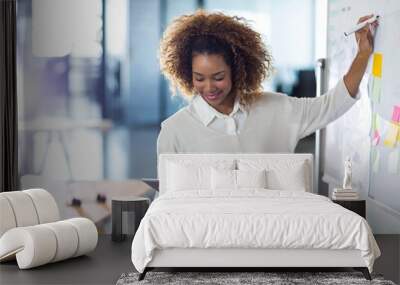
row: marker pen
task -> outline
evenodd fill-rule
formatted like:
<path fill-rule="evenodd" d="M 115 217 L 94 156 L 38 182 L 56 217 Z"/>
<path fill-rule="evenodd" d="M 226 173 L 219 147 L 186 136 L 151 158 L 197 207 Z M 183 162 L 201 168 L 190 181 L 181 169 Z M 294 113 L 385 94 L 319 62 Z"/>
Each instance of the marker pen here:
<path fill-rule="evenodd" d="M 352 33 L 356 32 L 361 29 L 365 27 L 366 25 L 370 24 L 379 19 L 379 15 L 377 15 L 365 21 L 358 24 L 352 28 L 350 29 L 346 32 L 344 32 L 344 35 L 347 36 L 351 35 Z"/>

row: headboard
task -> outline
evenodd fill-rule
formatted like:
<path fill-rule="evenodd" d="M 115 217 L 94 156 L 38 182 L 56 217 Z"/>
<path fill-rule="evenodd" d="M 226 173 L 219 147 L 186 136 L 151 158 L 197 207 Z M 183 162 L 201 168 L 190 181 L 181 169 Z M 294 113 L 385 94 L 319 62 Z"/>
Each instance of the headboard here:
<path fill-rule="evenodd" d="M 313 154 L 286 154 L 288 153 L 280 154 L 259 154 L 255 153 L 249 154 L 213 153 L 208 154 L 204 153 L 198 154 L 186 153 L 184 154 L 160 154 L 158 164 L 159 191 L 161 195 L 166 192 L 166 182 L 167 173 L 166 169 L 169 162 L 180 161 L 189 161 L 193 163 L 205 161 L 210 162 L 225 160 L 233 160 L 237 170 L 237 163 L 243 159 L 256 161 L 259 160 L 265 160 L 270 161 L 273 163 L 299 163 L 304 162 L 306 173 L 305 175 L 307 186 L 306 192 L 313 192 Z"/>

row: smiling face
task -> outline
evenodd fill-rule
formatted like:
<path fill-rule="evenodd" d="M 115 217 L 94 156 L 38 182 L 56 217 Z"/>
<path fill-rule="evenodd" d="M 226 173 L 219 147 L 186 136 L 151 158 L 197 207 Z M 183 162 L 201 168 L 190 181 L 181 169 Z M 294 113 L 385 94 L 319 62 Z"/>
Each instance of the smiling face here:
<path fill-rule="evenodd" d="M 195 90 L 208 104 L 221 113 L 228 114 L 232 111 L 234 103 L 234 96 L 231 91 L 232 89 L 231 68 L 226 63 L 222 55 L 214 54 L 205 54 L 194 54 L 192 58 L 192 76 L 193 86 Z"/>

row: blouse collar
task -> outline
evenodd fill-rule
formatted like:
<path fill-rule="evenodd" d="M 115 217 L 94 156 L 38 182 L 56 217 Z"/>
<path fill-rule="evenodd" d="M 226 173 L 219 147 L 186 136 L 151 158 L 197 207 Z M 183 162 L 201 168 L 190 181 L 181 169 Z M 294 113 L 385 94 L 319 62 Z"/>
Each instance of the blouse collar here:
<path fill-rule="evenodd" d="M 212 122 L 215 117 L 219 118 L 223 118 L 232 117 L 238 112 L 242 112 L 246 113 L 244 106 L 240 104 L 238 96 L 235 98 L 234 105 L 232 112 L 228 115 L 221 113 L 208 104 L 200 95 L 195 95 L 191 103 L 193 106 L 200 119 L 205 126 L 207 126 Z"/>

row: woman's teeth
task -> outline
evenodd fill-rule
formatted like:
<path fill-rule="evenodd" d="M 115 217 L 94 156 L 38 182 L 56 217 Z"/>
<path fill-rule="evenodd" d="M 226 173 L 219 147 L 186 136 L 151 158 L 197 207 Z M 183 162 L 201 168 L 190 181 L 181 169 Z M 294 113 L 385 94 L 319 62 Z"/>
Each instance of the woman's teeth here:
<path fill-rule="evenodd" d="M 211 100 L 218 98 L 220 96 L 221 92 L 216 92 L 218 93 L 210 93 L 206 95 L 207 98 Z"/>

